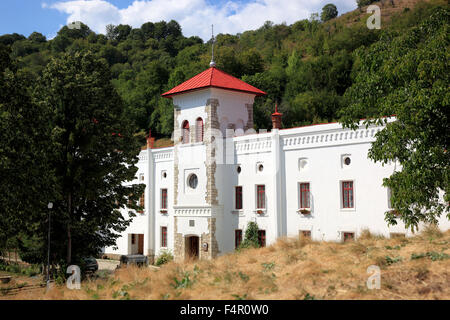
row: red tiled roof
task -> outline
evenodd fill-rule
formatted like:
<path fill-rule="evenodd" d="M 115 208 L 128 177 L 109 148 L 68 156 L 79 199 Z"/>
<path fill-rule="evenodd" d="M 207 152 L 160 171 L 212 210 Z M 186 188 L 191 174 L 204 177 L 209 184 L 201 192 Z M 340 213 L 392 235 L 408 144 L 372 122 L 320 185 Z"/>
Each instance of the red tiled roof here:
<path fill-rule="evenodd" d="M 250 93 L 260 96 L 265 95 L 266 93 L 214 67 L 211 67 L 181 84 L 162 94 L 163 97 L 170 98 L 175 95 L 186 92 L 209 87 L 214 87 L 223 89 L 232 90 Z"/>

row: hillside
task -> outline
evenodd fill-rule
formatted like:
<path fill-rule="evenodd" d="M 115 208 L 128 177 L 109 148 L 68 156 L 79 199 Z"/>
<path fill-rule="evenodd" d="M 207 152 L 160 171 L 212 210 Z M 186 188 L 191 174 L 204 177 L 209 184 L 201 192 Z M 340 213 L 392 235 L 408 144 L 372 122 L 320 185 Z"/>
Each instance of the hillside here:
<path fill-rule="evenodd" d="M 267 96 L 256 98 L 254 108 L 255 129 L 271 127 L 270 115 L 273 111 L 275 101 L 279 102 L 280 110 L 284 115 L 283 126 L 288 127 L 335 121 L 340 118 L 338 113 L 348 102 L 345 93 L 352 85 L 358 71 L 355 67 L 355 50 L 375 44 L 386 31 L 403 34 L 426 19 L 437 6 L 449 6 L 445 0 L 395 0 L 392 7 L 392 1 L 385 0 L 377 3 L 381 6 L 382 30 L 369 30 L 366 25 L 365 7 L 341 15 L 324 23 L 316 19 L 300 20 L 290 25 L 267 22 L 257 30 L 249 30 L 237 35 L 219 34 L 216 38 L 216 61 L 219 68 L 267 92 Z M 173 20 L 169 22 L 145 23 L 139 28 L 133 28 L 127 25 L 112 26 L 105 35 L 93 33 L 84 23 L 79 30 L 63 27 L 53 39 L 49 40 L 36 31 L 27 38 L 18 34 L 0 35 L 0 43 L 10 48 L 12 57 L 16 60 L 19 67 L 30 79 L 30 83 L 38 80 L 50 59 L 66 52 L 81 52 L 89 50 L 107 61 L 111 71 L 114 85 L 122 98 L 127 116 L 135 122 L 136 131 L 147 132 L 150 128 L 156 138 L 169 137 L 173 129 L 173 111 L 171 101 L 159 95 L 207 68 L 210 59 L 211 45 L 202 41 L 199 37 L 185 37 L 179 24 Z"/>
<path fill-rule="evenodd" d="M 150 268 L 133 268 L 121 269 L 106 278 L 82 282 L 82 290 L 69 290 L 64 287 L 56 287 L 46 294 L 44 290 L 22 293 L 12 298 L 19 299 L 219 299 L 414 299 L 450 299 L 450 230 L 443 234 L 435 228 L 428 228 L 422 233 L 412 238 L 402 238 L 386 239 L 365 233 L 357 242 L 340 243 L 314 242 L 304 239 L 284 239 L 269 247 L 228 254 L 211 261 L 200 261 L 185 263 L 170 263 L 158 269 Z M 381 289 L 368 290 L 366 283 L 369 276 L 367 269 L 371 264 L 381 267 Z"/>

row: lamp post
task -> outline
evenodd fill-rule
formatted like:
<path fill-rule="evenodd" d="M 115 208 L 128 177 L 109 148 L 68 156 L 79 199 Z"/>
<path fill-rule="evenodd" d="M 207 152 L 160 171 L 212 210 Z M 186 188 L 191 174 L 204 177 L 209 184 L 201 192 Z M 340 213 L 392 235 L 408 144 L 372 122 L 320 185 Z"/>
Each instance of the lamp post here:
<path fill-rule="evenodd" d="M 49 274 L 50 262 L 50 244 L 51 218 L 51 210 L 53 207 L 53 203 L 49 201 L 48 206 L 48 243 L 47 262 L 47 291 L 50 287 L 50 278 Z"/>

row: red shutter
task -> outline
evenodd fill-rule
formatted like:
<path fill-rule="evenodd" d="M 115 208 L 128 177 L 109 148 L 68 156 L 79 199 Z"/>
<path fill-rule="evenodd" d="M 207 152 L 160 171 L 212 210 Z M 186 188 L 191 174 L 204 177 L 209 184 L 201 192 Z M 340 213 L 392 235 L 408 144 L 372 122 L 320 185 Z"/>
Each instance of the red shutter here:
<path fill-rule="evenodd" d="M 161 209 L 167 209 L 167 189 L 161 189 Z"/>
<path fill-rule="evenodd" d="M 161 247 L 167 247 L 167 227 L 161 227 Z"/>
<path fill-rule="evenodd" d="M 353 196 L 354 198 L 353 187 L 353 181 L 346 181 L 342 182 L 342 188 L 343 204 L 343 208 L 353 208 L 354 206 L 354 201 Z"/>
<path fill-rule="evenodd" d="M 300 208 L 310 208 L 310 190 L 309 183 L 301 183 L 300 186 Z"/>
<path fill-rule="evenodd" d="M 265 186 L 263 185 L 258 185 L 257 188 L 257 209 L 265 209 Z"/>

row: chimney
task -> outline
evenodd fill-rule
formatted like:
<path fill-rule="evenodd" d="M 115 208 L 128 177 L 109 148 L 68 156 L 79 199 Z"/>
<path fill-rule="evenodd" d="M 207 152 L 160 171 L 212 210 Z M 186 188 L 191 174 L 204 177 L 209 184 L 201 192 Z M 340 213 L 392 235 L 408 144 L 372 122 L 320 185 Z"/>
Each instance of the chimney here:
<path fill-rule="evenodd" d="M 281 123 L 282 113 L 279 113 L 278 110 L 277 102 L 275 106 L 275 111 L 272 115 L 272 129 L 281 129 Z"/>
<path fill-rule="evenodd" d="M 154 144 L 155 140 L 155 138 L 151 136 L 151 128 L 149 131 L 149 134 L 147 138 L 147 148 L 149 149 L 153 149 Z"/>

